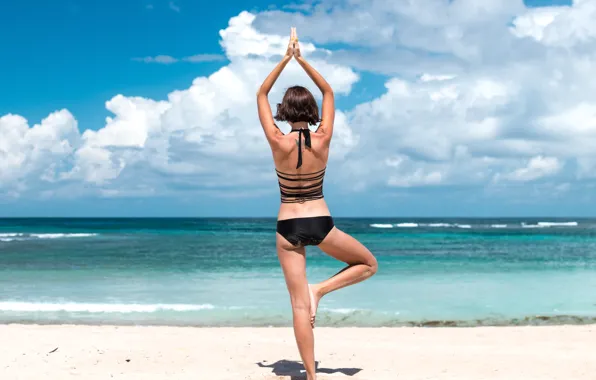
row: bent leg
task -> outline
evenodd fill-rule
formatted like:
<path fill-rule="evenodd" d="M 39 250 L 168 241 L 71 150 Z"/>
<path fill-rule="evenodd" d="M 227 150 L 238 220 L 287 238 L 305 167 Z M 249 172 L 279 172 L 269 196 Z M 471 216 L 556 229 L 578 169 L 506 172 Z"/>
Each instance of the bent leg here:
<path fill-rule="evenodd" d="M 314 337 L 312 327 L 310 321 L 310 298 L 306 273 L 306 265 L 305 250 L 303 247 L 295 248 L 284 239 L 281 235 L 277 234 L 277 249 L 279 261 L 281 265 L 290 297 L 293 313 L 293 322 L 294 332 L 299 351 L 309 380 L 315 380 Z"/>
<path fill-rule="evenodd" d="M 334 227 L 318 247 L 324 252 L 336 259 L 346 263 L 348 266 L 330 278 L 320 283 L 313 286 L 316 302 L 324 295 L 339 289 L 362 281 L 367 279 L 376 273 L 378 267 L 377 260 L 366 247 L 353 237 Z"/>

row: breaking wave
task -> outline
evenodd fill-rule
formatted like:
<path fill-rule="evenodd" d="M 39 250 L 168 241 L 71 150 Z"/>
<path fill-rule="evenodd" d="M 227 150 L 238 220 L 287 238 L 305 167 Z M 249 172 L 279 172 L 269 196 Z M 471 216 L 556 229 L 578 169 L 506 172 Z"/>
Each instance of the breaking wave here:
<path fill-rule="evenodd" d="M 37 240 L 42 239 L 50 239 L 73 238 L 79 238 L 99 236 L 97 233 L 32 233 L 12 232 L 10 233 L 0 233 L 0 241 L 6 242 L 15 241 Z"/>
<path fill-rule="evenodd" d="M 388 229 L 396 227 L 399 228 L 448 228 L 471 229 L 491 229 L 516 228 L 539 228 L 562 227 L 576 227 L 579 225 L 577 221 L 563 222 L 551 222 L 541 221 L 533 224 L 522 222 L 519 224 L 480 224 L 474 225 L 470 224 L 446 223 L 424 223 L 404 222 L 391 224 L 389 223 L 375 223 L 368 225 L 372 228 L 379 228 Z"/>

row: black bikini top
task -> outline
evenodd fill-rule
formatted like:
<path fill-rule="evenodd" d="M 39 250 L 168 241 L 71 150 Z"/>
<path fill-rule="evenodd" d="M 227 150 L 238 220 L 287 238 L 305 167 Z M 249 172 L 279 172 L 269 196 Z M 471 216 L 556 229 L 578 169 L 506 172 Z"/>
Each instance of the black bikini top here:
<path fill-rule="evenodd" d="M 294 174 L 281 172 L 276 169 L 281 196 L 281 203 L 303 203 L 307 201 L 319 199 L 323 198 L 322 188 L 326 167 L 321 170 L 313 173 L 298 173 Z M 298 132 L 298 156 L 297 169 L 302 166 L 302 134 L 304 134 L 305 146 L 311 149 L 311 140 L 310 131 L 307 127 L 306 129 L 292 129 L 291 132 Z M 297 186 L 293 184 L 300 182 Z"/>

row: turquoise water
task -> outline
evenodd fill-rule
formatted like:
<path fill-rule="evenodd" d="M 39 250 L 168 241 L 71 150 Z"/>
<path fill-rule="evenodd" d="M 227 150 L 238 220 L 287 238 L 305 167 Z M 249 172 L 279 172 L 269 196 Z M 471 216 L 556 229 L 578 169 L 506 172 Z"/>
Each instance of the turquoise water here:
<path fill-rule="evenodd" d="M 275 219 L 66 219 L 40 218 L 36 219 L 0 219 L 0 322 L 49 323 L 92 323 L 191 325 L 202 326 L 290 326 L 291 310 L 283 276 L 275 255 Z M 364 243 L 379 259 L 378 275 L 365 282 L 329 295 L 321 301 L 317 322 L 319 326 L 399 326 L 403 325 L 454 326 L 596 323 L 596 220 L 543 218 L 536 219 L 365 219 L 335 218 L 336 225 Z M 316 246 L 306 250 L 309 282 L 319 281 L 338 272 L 344 265 L 324 255 Z"/>

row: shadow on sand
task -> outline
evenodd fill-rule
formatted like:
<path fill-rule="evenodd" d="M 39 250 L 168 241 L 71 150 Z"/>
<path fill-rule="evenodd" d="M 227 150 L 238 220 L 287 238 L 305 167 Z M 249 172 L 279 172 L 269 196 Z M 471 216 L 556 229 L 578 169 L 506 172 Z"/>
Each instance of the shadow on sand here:
<path fill-rule="evenodd" d="M 305 379 L 304 368 L 303 364 L 301 362 L 286 360 L 280 360 L 269 365 L 266 361 L 255 363 L 262 368 L 271 368 L 273 373 L 277 376 L 290 376 L 290 380 L 301 380 Z M 317 374 L 330 374 L 341 373 L 347 376 L 353 376 L 362 370 L 361 368 L 338 368 L 334 369 L 328 368 L 319 368 L 319 362 L 315 363 Z"/>

